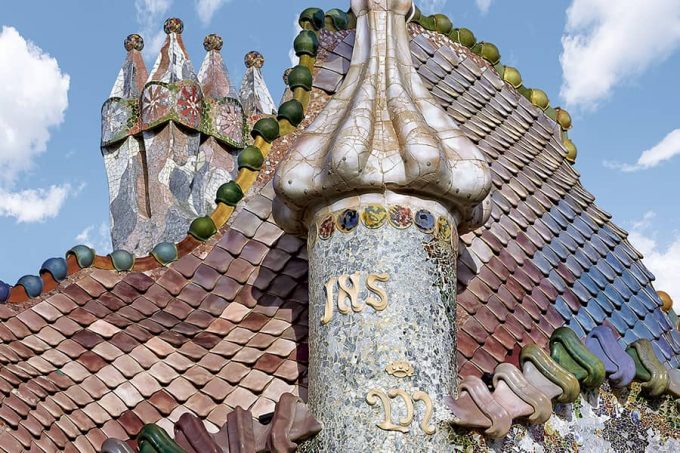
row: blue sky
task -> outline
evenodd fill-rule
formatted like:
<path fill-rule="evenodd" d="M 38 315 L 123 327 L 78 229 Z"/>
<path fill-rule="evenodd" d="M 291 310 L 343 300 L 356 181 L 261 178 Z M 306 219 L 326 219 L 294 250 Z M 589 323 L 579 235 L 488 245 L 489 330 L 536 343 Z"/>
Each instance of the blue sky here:
<path fill-rule="evenodd" d="M 124 58 L 123 40 L 128 33 L 139 32 L 145 37 L 147 65 L 152 65 L 162 38 L 162 24 L 166 17 L 176 16 L 185 20 L 184 40 L 196 68 L 204 56 L 201 40 L 212 31 L 224 37 L 223 53 L 234 83 L 239 83 L 244 70 L 243 55 L 250 50 L 260 50 L 265 56 L 264 76 L 276 101 L 283 91 L 282 72 L 290 65 L 289 52 L 295 32 L 294 24 L 299 11 L 308 6 L 348 8 L 348 0 L 127 0 L 118 2 L 62 0 L 58 2 L 26 0 L 3 9 L 0 39 L 0 169 L 0 234 L 0 279 L 12 284 L 23 274 L 35 273 L 46 258 L 61 255 L 74 244 L 85 241 L 107 253 L 108 192 L 100 146 L 100 105 L 106 100 Z M 586 188 L 598 197 L 598 204 L 613 215 L 616 223 L 632 232 L 634 244 L 648 256 L 647 263 L 660 279 L 656 289 L 666 289 L 680 302 L 680 230 L 680 127 L 678 75 L 680 71 L 680 3 L 676 0 L 522 0 L 427 0 L 416 2 L 427 12 L 445 12 L 457 26 L 471 28 L 479 39 L 498 44 L 504 63 L 519 68 L 527 85 L 545 90 L 554 105 L 566 106 L 575 120 L 571 136 L 579 149 L 577 167 Z"/>

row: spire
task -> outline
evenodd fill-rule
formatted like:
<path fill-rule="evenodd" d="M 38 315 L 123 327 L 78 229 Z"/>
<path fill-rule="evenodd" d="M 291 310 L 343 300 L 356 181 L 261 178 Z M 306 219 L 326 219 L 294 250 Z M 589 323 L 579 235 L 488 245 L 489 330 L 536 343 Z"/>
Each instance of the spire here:
<path fill-rule="evenodd" d="M 156 81 L 170 83 L 175 83 L 182 80 L 190 80 L 197 81 L 196 75 L 185 47 L 181 36 L 184 26 L 182 21 L 177 18 L 171 18 L 166 20 L 164 26 L 164 30 L 167 35 L 166 39 L 149 77 L 149 81 Z"/>
<path fill-rule="evenodd" d="M 148 77 L 148 72 L 141 53 L 144 47 L 144 42 L 142 37 L 137 34 L 131 34 L 124 40 L 124 46 L 127 51 L 127 56 L 118 75 L 109 97 L 112 98 L 116 97 L 125 99 L 138 98 Z"/>
<path fill-rule="evenodd" d="M 128 53 L 117 77 L 108 99 L 102 109 L 102 144 L 107 145 L 118 141 L 138 131 L 138 122 L 134 121 L 135 113 L 130 107 L 128 100 L 138 99 L 142 92 L 148 73 L 141 52 L 144 47 L 144 42 L 141 36 L 137 34 L 131 34 L 124 40 L 124 47 Z"/>
<path fill-rule="evenodd" d="M 278 222 L 290 232 L 304 232 L 306 220 L 315 208 L 359 194 L 407 194 L 437 202 L 454 215 L 458 228 L 464 231 L 483 225 L 489 213 L 490 170 L 482 152 L 468 139 L 450 116 L 440 108 L 421 80 L 412 62 L 406 20 L 413 0 L 352 0 L 352 8 L 357 17 L 356 39 L 350 68 L 339 91 L 298 140 L 288 158 L 279 165 L 275 179 L 277 198 L 275 213 Z"/>
<path fill-rule="evenodd" d="M 270 115 L 276 113 L 276 107 L 268 88 L 261 74 L 261 69 L 264 64 L 264 57 L 258 52 L 252 51 L 245 55 L 244 61 L 246 66 L 246 71 L 241 86 L 239 96 L 245 112 L 248 117 L 255 115 Z"/>
<path fill-rule="evenodd" d="M 203 91 L 204 96 L 215 99 L 228 98 L 238 99 L 238 95 L 235 87 L 231 82 L 228 72 L 220 52 L 223 46 L 223 39 L 219 36 L 215 34 L 211 34 L 205 37 L 203 45 L 207 52 L 202 64 L 198 75 L 198 79 Z"/>

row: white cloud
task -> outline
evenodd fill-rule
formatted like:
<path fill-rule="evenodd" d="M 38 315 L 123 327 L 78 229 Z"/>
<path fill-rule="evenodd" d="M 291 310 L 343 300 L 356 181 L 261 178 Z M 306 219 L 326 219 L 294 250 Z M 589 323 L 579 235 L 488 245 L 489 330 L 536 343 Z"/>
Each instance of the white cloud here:
<path fill-rule="evenodd" d="M 492 4 L 492 0 L 475 0 L 475 2 L 478 8 L 482 14 L 486 14 L 488 12 L 491 5 Z"/>
<path fill-rule="evenodd" d="M 62 73 L 57 61 L 33 43 L 27 40 L 13 27 L 3 27 L 0 36 L 0 169 L 0 217 L 11 217 L 20 223 L 41 222 L 56 217 L 69 196 L 75 196 L 82 188 L 73 189 L 69 184 L 55 185 L 48 188 L 30 188 L 22 190 L 15 190 L 16 182 L 20 175 L 33 168 L 35 158 L 46 151 L 51 129 L 61 124 L 68 105 L 69 75 Z"/>
<path fill-rule="evenodd" d="M 656 277 L 654 285 L 656 289 L 667 292 L 674 301 L 674 308 L 676 313 L 680 313 L 680 270 L 680 234 L 674 237 L 670 244 L 664 246 L 658 242 L 658 232 L 653 229 L 652 223 L 656 215 L 652 212 L 647 212 L 641 221 L 634 223 L 628 240 L 644 255 L 644 263 Z"/>
<path fill-rule="evenodd" d="M 110 253 L 112 249 L 109 224 L 106 222 L 102 222 L 99 226 L 93 225 L 88 226 L 75 237 L 76 243 L 88 246 L 96 250 L 99 255 Z"/>
<path fill-rule="evenodd" d="M 680 154 L 680 129 L 676 129 L 667 135 L 661 142 L 649 149 L 643 152 L 635 164 L 624 164 L 616 162 L 604 161 L 605 167 L 621 170 L 625 172 L 633 172 L 647 169 L 655 167 L 668 160 Z"/>
<path fill-rule="evenodd" d="M 22 37 L 14 27 L 3 27 L 0 36 L 0 169 L 0 183 L 4 186 L 12 184 L 20 173 L 28 170 L 32 167 L 34 158 L 46 150 L 46 145 L 50 137 L 50 129 L 61 124 L 64 119 L 64 113 L 68 105 L 69 76 L 61 71 L 57 61 L 34 44 Z"/>
<path fill-rule="evenodd" d="M 423 0 L 415 3 L 420 8 L 423 13 L 427 15 L 437 13 L 441 13 L 444 5 L 446 4 L 447 0 Z"/>
<path fill-rule="evenodd" d="M 619 85 L 633 80 L 655 63 L 661 62 L 680 46 L 680 3 L 676 0 L 573 0 L 567 11 L 567 21 L 565 33 L 562 38 L 563 52 L 560 58 L 563 71 L 562 98 L 571 106 L 593 109 L 602 101 L 609 97 L 614 89 Z"/>
<path fill-rule="evenodd" d="M 140 27 L 140 33 L 144 39 L 145 45 L 143 52 L 146 57 L 151 59 L 156 58 L 165 40 L 165 35 L 163 31 L 163 23 L 166 18 L 165 16 L 172 5 L 173 0 L 135 0 L 136 15 L 137 21 Z"/>
<path fill-rule="evenodd" d="M 74 195 L 74 192 L 69 184 L 57 186 L 52 186 L 47 189 L 30 189 L 14 192 L 0 189 L 0 216 L 5 217 L 12 217 L 16 219 L 18 223 L 25 223 L 42 222 L 57 216 L 68 197 Z"/>
<path fill-rule="evenodd" d="M 204 27 L 205 26 L 209 25 L 216 11 L 229 2 L 231 0 L 196 0 L 195 3 L 196 11 Z"/>

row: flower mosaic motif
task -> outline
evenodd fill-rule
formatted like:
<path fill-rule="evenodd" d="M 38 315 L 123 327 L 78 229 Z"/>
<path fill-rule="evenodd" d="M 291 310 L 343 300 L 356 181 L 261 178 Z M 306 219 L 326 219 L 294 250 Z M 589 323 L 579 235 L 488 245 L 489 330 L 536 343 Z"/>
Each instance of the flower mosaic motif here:
<path fill-rule="evenodd" d="M 367 228 L 374 229 L 382 227 L 386 223 L 387 219 L 387 210 L 383 206 L 377 205 L 373 205 L 365 208 L 362 214 L 362 220 L 364 224 Z"/>
<path fill-rule="evenodd" d="M 243 143 L 243 112 L 241 107 L 235 103 L 228 102 L 219 106 L 219 110 L 215 117 L 215 125 L 218 134 L 225 136 L 237 143 Z"/>
<path fill-rule="evenodd" d="M 389 219 L 391 224 L 395 227 L 399 229 L 404 229 L 409 227 L 413 224 L 412 213 L 411 209 L 407 207 L 401 206 L 393 206 L 389 208 L 390 214 Z"/>
<path fill-rule="evenodd" d="M 145 90 L 142 103 L 142 119 L 144 124 L 147 125 L 165 116 L 169 111 L 169 106 L 170 102 L 169 95 L 169 90 L 165 87 L 158 85 L 152 85 Z"/>
<path fill-rule="evenodd" d="M 423 231 L 427 233 L 433 233 L 435 226 L 435 219 L 431 212 L 424 210 L 419 210 L 415 216 L 415 222 L 417 227 Z"/>
<path fill-rule="evenodd" d="M 331 215 L 320 224 L 319 229 L 319 238 L 326 240 L 330 239 L 334 231 L 335 223 Z"/>
<path fill-rule="evenodd" d="M 188 122 L 188 123 L 197 127 L 199 123 L 200 107 L 201 98 L 198 87 L 194 86 L 185 86 L 181 89 L 179 98 L 177 102 L 179 112 L 184 121 Z"/>
<path fill-rule="evenodd" d="M 343 232 L 349 232 L 356 228 L 359 222 L 359 215 L 357 211 L 353 209 L 346 209 L 338 218 L 338 229 Z"/>
<path fill-rule="evenodd" d="M 126 106 L 120 100 L 113 100 L 106 104 L 102 113 L 103 118 L 102 125 L 102 141 L 105 143 L 109 142 L 114 139 L 118 135 L 126 131 L 128 127 L 128 119 L 130 115 Z"/>

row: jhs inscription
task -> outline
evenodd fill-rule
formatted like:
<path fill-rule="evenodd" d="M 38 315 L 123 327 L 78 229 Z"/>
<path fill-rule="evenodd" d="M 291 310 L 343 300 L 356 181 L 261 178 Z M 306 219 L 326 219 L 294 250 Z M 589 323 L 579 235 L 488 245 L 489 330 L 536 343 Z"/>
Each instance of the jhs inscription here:
<path fill-rule="evenodd" d="M 325 284 L 326 302 L 323 316 L 320 321 L 324 325 L 328 324 L 333 318 L 335 305 L 341 314 L 346 315 L 352 312 L 359 313 L 363 311 L 366 305 L 370 306 L 376 311 L 382 311 L 386 309 L 388 305 L 388 297 L 385 289 L 379 286 L 378 283 L 383 283 L 389 280 L 388 274 L 369 274 L 365 281 L 365 286 L 371 295 L 362 303 L 359 299 L 359 295 L 361 291 L 361 282 L 360 275 L 358 272 L 351 275 L 344 275 L 332 278 Z"/>
<path fill-rule="evenodd" d="M 422 431 L 429 436 L 436 432 L 436 427 L 430 425 L 433 412 L 433 407 L 432 402 L 428 394 L 422 391 L 416 391 L 411 396 L 403 390 L 392 388 L 386 394 L 383 390 L 377 389 L 373 389 L 366 395 L 366 400 L 369 405 L 374 406 L 380 401 L 383 407 L 384 416 L 383 420 L 375 424 L 380 428 L 387 431 L 395 431 L 403 433 L 409 433 L 409 428 L 414 419 L 414 403 L 420 401 L 425 404 L 425 411 L 422 419 L 419 425 Z M 392 400 L 399 398 L 404 402 L 406 408 L 406 412 L 405 416 L 399 419 L 397 424 L 393 423 L 392 404 Z"/>

